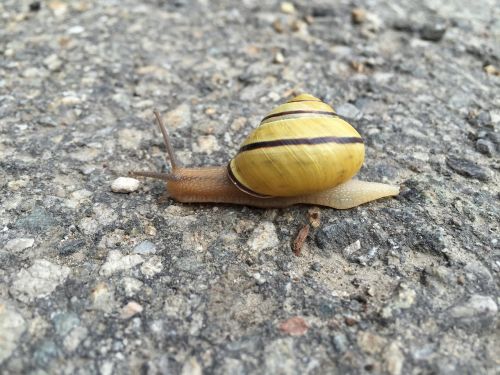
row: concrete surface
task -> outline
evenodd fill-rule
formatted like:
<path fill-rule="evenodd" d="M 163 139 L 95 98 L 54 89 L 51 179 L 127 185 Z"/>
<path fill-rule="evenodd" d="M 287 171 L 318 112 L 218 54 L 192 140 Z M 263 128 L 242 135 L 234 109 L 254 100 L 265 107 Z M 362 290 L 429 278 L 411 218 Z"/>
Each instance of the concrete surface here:
<path fill-rule="evenodd" d="M 495 0 L 410 2 L 398 0 L 263 2 L 256 1 L 160 0 L 42 1 L 2 0 L 0 7 L 0 373 L 19 374 L 496 374 L 500 372 L 498 316 L 500 256 L 499 248 L 498 131 L 500 123 L 500 8 Z M 112 182 L 132 169 L 168 170 L 161 138 L 153 123 L 152 109 L 160 109 L 173 135 L 173 144 L 185 166 L 225 165 L 248 133 L 268 111 L 297 92 L 310 92 L 335 106 L 341 114 L 349 118 L 367 141 L 367 157 L 359 178 L 402 185 L 401 195 L 346 211 L 305 207 L 271 210 L 242 207 L 158 202 L 163 190 L 162 181 L 144 180 L 129 195 L 111 192 Z M 292 244 L 299 230 L 310 221 L 314 223 L 299 257 L 292 252 Z"/>

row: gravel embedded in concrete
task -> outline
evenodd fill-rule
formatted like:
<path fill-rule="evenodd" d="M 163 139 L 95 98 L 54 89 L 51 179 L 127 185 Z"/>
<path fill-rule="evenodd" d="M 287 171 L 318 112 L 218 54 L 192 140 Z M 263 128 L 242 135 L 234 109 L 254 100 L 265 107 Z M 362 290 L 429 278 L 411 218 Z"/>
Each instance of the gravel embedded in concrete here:
<path fill-rule="evenodd" d="M 94 374 L 161 373 L 184 374 L 340 373 L 359 374 L 498 374 L 499 238 L 499 174 L 500 10 L 495 0 L 440 2 L 418 2 L 378 0 L 357 2 L 224 0 L 136 1 L 93 0 L 65 1 L 3 0 L 0 4 L 0 356 L 0 373 Z M 170 131 L 179 162 L 186 166 L 226 165 L 246 136 L 271 109 L 299 92 L 308 92 L 325 100 L 351 121 L 366 141 L 366 160 L 358 178 L 401 185 L 401 195 L 345 211 L 320 208 L 320 225 L 311 229 L 298 258 L 291 249 L 298 231 L 309 222 L 309 206 L 266 210 L 226 205 L 180 204 L 164 198 L 164 181 L 143 179 L 123 189 L 134 194 L 114 194 L 111 183 L 132 170 L 169 171 L 164 144 L 151 112 L 157 108 Z"/>

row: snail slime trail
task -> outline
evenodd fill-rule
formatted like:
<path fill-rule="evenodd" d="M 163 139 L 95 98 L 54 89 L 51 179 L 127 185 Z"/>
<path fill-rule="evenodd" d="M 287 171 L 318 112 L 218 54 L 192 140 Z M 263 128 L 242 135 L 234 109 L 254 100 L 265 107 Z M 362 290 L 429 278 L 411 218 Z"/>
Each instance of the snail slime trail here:
<path fill-rule="evenodd" d="M 286 207 L 297 204 L 321 205 L 338 209 L 348 209 L 381 198 L 400 194 L 398 186 L 352 179 L 362 166 L 365 154 L 364 143 L 359 133 L 346 121 L 337 115 L 332 107 L 311 95 L 302 94 L 277 107 L 264 117 L 260 124 L 246 139 L 235 156 L 227 165 L 201 168 L 183 168 L 176 158 L 168 132 L 161 119 L 159 113 L 155 111 L 156 121 L 162 133 L 171 166 L 171 173 L 161 173 L 145 171 L 130 171 L 130 175 L 156 178 L 166 180 L 166 189 L 169 197 L 180 202 L 204 202 L 237 204 L 267 208 Z"/>

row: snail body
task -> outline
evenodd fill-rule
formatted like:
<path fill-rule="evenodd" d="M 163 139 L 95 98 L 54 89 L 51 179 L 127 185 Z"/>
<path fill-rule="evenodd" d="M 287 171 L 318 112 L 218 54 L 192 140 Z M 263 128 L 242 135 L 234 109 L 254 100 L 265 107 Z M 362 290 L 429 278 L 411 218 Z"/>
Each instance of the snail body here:
<path fill-rule="evenodd" d="M 168 133 L 157 111 L 155 113 L 158 124 L 162 132 L 173 171 L 167 174 L 152 172 L 131 172 L 132 175 L 159 178 L 165 180 L 168 196 L 179 202 L 204 202 L 238 204 L 259 207 L 286 207 L 297 204 L 309 204 L 326 206 L 339 209 L 347 209 L 383 197 L 396 195 L 400 192 L 398 186 L 355 180 L 351 179 L 361 168 L 364 158 L 364 146 L 361 136 L 349 123 L 339 117 L 329 105 L 308 94 L 302 94 L 279 106 L 265 117 L 259 126 L 245 140 L 236 156 L 226 166 L 199 168 L 181 168 L 175 157 Z"/>

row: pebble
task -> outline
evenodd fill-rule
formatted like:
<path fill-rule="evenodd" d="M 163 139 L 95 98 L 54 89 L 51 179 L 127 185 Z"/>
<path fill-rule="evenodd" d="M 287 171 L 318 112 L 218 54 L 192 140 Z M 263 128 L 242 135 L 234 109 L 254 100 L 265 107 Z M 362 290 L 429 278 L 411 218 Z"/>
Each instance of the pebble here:
<path fill-rule="evenodd" d="M 357 240 L 344 248 L 342 251 L 343 256 L 347 259 L 353 258 L 352 257 L 353 255 L 361 249 L 361 245 L 360 240 Z"/>
<path fill-rule="evenodd" d="M 60 17 L 64 15 L 67 11 L 68 5 L 65 3 L 61 1 L 57 0 L 53 0 L 53 1 L 48 2 L 48 7 L 53 11 L 55 15 Z"/>
<path fill-rule="evenodd" d="M 387 340 L 383 337 L 373 333 L 366 331 L 360 331 L 357 336 L 357 342 L 361 350 L 367 353 L 371 354 L 380 353 L 383 349 L 386 344 Z"/>
<path fill-rule="evenodd" d="M 446 157 L 446 165 L 455 172 L 461 175 L 469 178 L 473 178 L 482 181 L 486 181 L 490 180 L 490 175 L 486 169 L 469 160 L 462 158 L 451 156 Z"/>
<path fill-rule="evenodd" d="M 495 321 L 498 311 L 498 307 L 493 297 L 475 294 L 470 296 L 467 300 L 463 301 L 452 307 L 443 315 L 443 319 L 448 320 L 450 316 L 454 321 L 454 324 L 479 329 L 489 329 L 495 325 Z"/>
<path fill-rule="evenodd" d="M 471 111 L 468 115 L 467 117 L 467 121 L 472 125 L 480 128 L 492 126 L 492 121 L 491 112 L 482 110 L 477 113 L 475 111 Z"/>
<path fill-rule="evenodd" d="M 134 253 L 143 255 L 148 254 L 154 254 L 156 251 L 156 245 L 152 242 L 147 240 L 140 243 L 134 247 L 133 251 Z"/>
<path fill-rule="evenodd" d="M 115 302 L 114 297 L 113 291 L 109 288 L 107 284 L 103 282 L 99 282 L 93 289 L 90 297 L 92 304 L 93 309 L 98 310 L 105 312 L 109 312 L 113 311 Z"/>
<path fill-rule="evenodd" d="M 488 156 L 488 157 L 492 157 L 493 153 L 494 153 L 495 147 L 491 141 L 484 139 L 478 139 L 476 143 L 476 149 L 481 153 Z"/>
<path fill-rule="evenodd" d="M 500 76 L 500 69 L 495 66 L 491 64 L 489 64 L 483 67 L 484 70 L 487 74 L 496 76 Z"/>
<path fill-rule="evenodd" d="M 252 275 L 252 276 L 256 281 L 258 285 L 262 285 L 266 283 L 267 281 L 267 280 L 261 273 L 257 272 L 253 274 Z"/>
<path fill-rule="evenodd" d="M 50 338 L 46 338 L 39 342 L 38 342 L 36 347 L 33 353 L 31 353 L 31 359 L 33 363 L 40 367 L 47 367 L 49 363 L 53 360 L 60 354 L 60 350 L 54 341 Z"/>
<path fill-rule="evenodd" d="M 354 105 L 347 102 L 335 107 L 336 113 L 341 116 L 347 119 L 356 120 L 358 120 L 362 118 L 362 112 Z"/>
<path fill-rule="evenodd" d="M 272 24 L 274 30 L 278 33 L 282 33 L 284 32 L 284 28 L 283 24 L 279 18 L 277 18 Z"/>
<path fill-rule="evenodd" d="M 77 314 L 71 312 L 67 313 L 65 312 L 63 313 L 59 313 L 55 315 L 52 319 L 56 333 L 60 336 L 66 336 L 72 329 L 80 324 L 80 320 Z"/>
<path fill-rule="evenodd" d="M 425 40 L 432 41 L 436 42 L 442 39 L 447 29 L 447 24 L 443 21 L 434 21 L 436 22 L 426 24 L 421 28 L 420 33 L 420 37 Z"/>
<path fill-rule="evenodd" d="M 353 23 L 355 24 L 359 24 L 363 23 L 366 19 L 366 11 L 362 8 L 354 8 L 351 13 L 351 18 Z"/>
<path fill-rule="evenodd" d="M 79 161 L 83 162 L 87 162 L 92 160 L 96 158 L 101 152 L 102 151 L 98 149 L 93 147 L 82 147 L 82 148 L 74 152 L 70 153 L 70 157 Z"/>
<path fill-rule="evenodd" d="M 22 72 L 23 77 L 30 79 L 37 78 L 41 78 L 46 76 L 47 75 L 45 70 L 43 69 L 38 68 L 34 67 L 30 67 L 28 68 Z"/>
<path fill-rule="evenodd" d="M 86 243 L 84 239 L 71 239 L 73 240 L 68 240 L 60 243 L 58 248 L 60 256 L 68 256 L 75 253 L 83 247 L 84 247 Z"/>
<path fill-rule="evenodd" d="M 216 137 L 213 135 L 204 135 L 202 136 L 198 136 L 197 141 L 198 142 L 193 145 L 193 151 L 196 152 L 205 153 L 205 154 L 209 155 L 216 151 L 219 151 L 221 148 Z"/>
<path fill-rule="evenodd" d="M 181 375 L 202 375 L 203 373 L 202 367 L 195 357 L 191 357 L 185 361 L 182 368 Z"/>
<path fill-rule="evenodd" d="M 295 7 L 293 3 L 289 2 L 283 2 L 280 4 L 280 8 L 283 13 L 288 14 L 292 14 L 296 12 Z"/>
<path fill-rule="evenodd" d="M 304 371 L 300 371 L 299 359 L 295 350 L 292 339 L 297 340 L 293 338 L 287 338 L 285 339 L 279 339 L 272 341 L 268 341 L 267 344 L 263 350 L 264 356 L 264 366 L 260 372 L 267 374 L 298 374 L 306 372 Z"/>
<path fill-rule="evenodd" d="M 67 31 L 68 34 L 73 35 L 80 34 L 84 32 L 85 30 L 86 29 L 82 26 L 80 25 L 76 25 L 74 26 L 69 28 Z"/>
<path fill-rule="evenodd" d="M 248 239 L 247 244 L 253 252 L 254 254 L 258 254 L 263 250 L 277 246 L 279 243 L 275 225 L 271 222 L 265 221 L 259 224 L 254 230 Z"/>
<path fill-rule="evenodd" d="M 60 69 L 63 63 L 59 57 L 55 54 L 51 54 L 43 60 L 44 65 L 51 71 L 56 71 Z"/>
<path fill-rule="evenodd" d="M 19 340 L 25 331 L 27 327 L 25 320 L 15 309 L 10 306 L 0 302 L 0 330 L 1 334 L 0 345 L 0 364 L 9 357 L 16 348 Z"/>
<path fill-rule="evenodd" d="M 41 8 L 41 2 L 39 1 L 34 1 L 29 4 L 29 10 L 32 12 L 36 12 L 40 10 Z"/>
<path fill-rule="evenodd" d="M 335 10 L 338 8 L 334 5 L 329 5 L 331 6 L 325 5 L 316 5 L 312 7 L 311 13 L 312 17 L 318 18 L 325 17 L 332 17 L 337 15 L 337 11 Z"/>
<path fill-rule="evenodd" d="M 417 298 L 417 294 L 414 289 L 410 288 L 405 284 L 400 284 L 398 289 L 389 302 L 382 308 L 381 312 L 381 316 L 386 319 L 394 317 L 394 315 L 402 310 L 408 309 L 414 305 Z"/>
<path fill-rule="evenodd" d="M 115 273 L 131 269 L 137 265 L 144 262 L 143 258 L 139 254 L 127 255 L 122 255 L 120 251 L 116 250 L 109 251 L 108 257 L 105 263 L 101 267 L 99 273 L 104 276 L 110 276 Z"/>
<path fill-rule="evenodd" d="M 273 61 L 274 63 L 279 64 L 283 64 L 285 60 L 284 56 L 281 52 L 277 52 L 274 56 Z"/>
<path fill-rule="evenodd" d="M 26 249 L 32 247 L 34 243 L 34 239 L 32 238 L 15 238 L 8 241 L 5 246 L 5 250 L 10 251 L 15 253 Z"/>
<path fill-rule="evenodd" d="M 138 150 L 143 137 L 143 132 L 135 129 L 125 128 L 118 131 L 118 142 L 123 149 L 134 150 Z"/>
<path fill-rule="evenodd" d="M 120 316 L 122 319 L 128 319 L 142 312 L 143 311 L 143 307 L 141 305 L 134 301 L 130 301 L 123 307 L 121 311 Z"/>
<path fill-rule="evenodd" d="M 27 186 L 29 182 L 29 178 L 27 177 L 23 177 L 23 178 L 15 180 L 12 180 L 7 183 L 7 188 L 12 191 L 17 191 Z"/>
<path fill-rule="evenodd" d="M 185 316 L 190 314 L 190 308 L 189 301 L 186 296 L 178 295 L 174 294 L 167 297 L 164 304 L 163 308 L 163 312 L 167 317 L 172 318 L 176 318 L 181 316 Z"/>
<path fill-rule="evenodd" d="M 156 236 L 157 232 L 157 229 L 153 225 L 147 224 L 144 229 L 144 233 L 149 236 L 153 236 L 152 237 Z"/>
<path fill-rule="evenodd" d="M 182 129 L 189 127 L 191 124 L 191 106 L 187 103 L 183 103 L 171 111 L 167 112 L 164 118 L 165 125 L 167 126 L 169 130 Z"/>
<path fill-rule="evenodd" d="M 89 332 L 88 332 L 87 328 L 80 326 L 78 326 L 69 332 L 64 339 L 63 344 L 65 350 L 69 352 L 71 352 L 75 351 L 83 340 L 87 337 Z"/>
<path fill-rule="evenodd" d="M 55 290 L 57 286 L 62 284 L 70 274 L 70 268 L 52 263 L 44 259 L 36 259 L 32 266 L 27 269 L 23 269 L 18 272 L 12 284 L 11 292 L 15 297 L 24 302 L 28 302 L 36 298 L 47 296 Z"/>
<path fill-rule="evenodd" d="M 307 333 L 309 326 L 305 320 L 305 319 L 299 316 L 295 316 L 288 319 L 280 323 L 279 327 L 280 331 L 287 334 L 291 336 L 301 336 Z"/>
<path fill-rule="evenodd" d="M 339 353 L 343 353 L 347 350 L 349 346 L 349 342 L 345 334 L 341 333 L 337 333 L 339 334 L 334 335 L 332 339 L 332 342 L 334 347 Z"/>
<path fill-rule="evenodd" d="M 339 251 L 348 247 L 357 241 L 359 236 L 358 232 L 362 230 L 362 225 L 358 222 L 354 222 L 350 220 L 344 220 L 332 224 L 328 224 L 320 227 L 316 233 L 315 240 L 316 244 L 320 249 L 328 251 L 331 250 Z M 353 228 L 358 228 L 358 231 L 353 231 Z"/>
<path fill-rule="evenodd" d="M 137 294 L 141 289 L 144 284 L 140 280 L 130 277 L 123 277 L 121 281 L 122 287 L 127 297 L 131 297 Z"/>
<path fill-rule="evenodd" d="M 398 342 L 391 342 L 384 350 L 382 354 L 384 362 L 385 368 L 388 374 L 393 375 L 399 375 L 402 373 L 404 362 L 404 355 L 401 350 Z"/>
<path fill-rule="evenodd" d="M 163 266 L 161 258 L 157 256 L 153 256 L 141 265 L 140 270 L 143 275 L 148 278 L 152 278 L 163 270 Z"/>
<path fill-rule="evenodd" d="M 126 177 L 119 177 L 113 181 L 111 185 L 111 190 L 116 193 L 130 193 L 135 191 L 139 189 L 140 183 L 140 181 L 134 178 Z"/>

